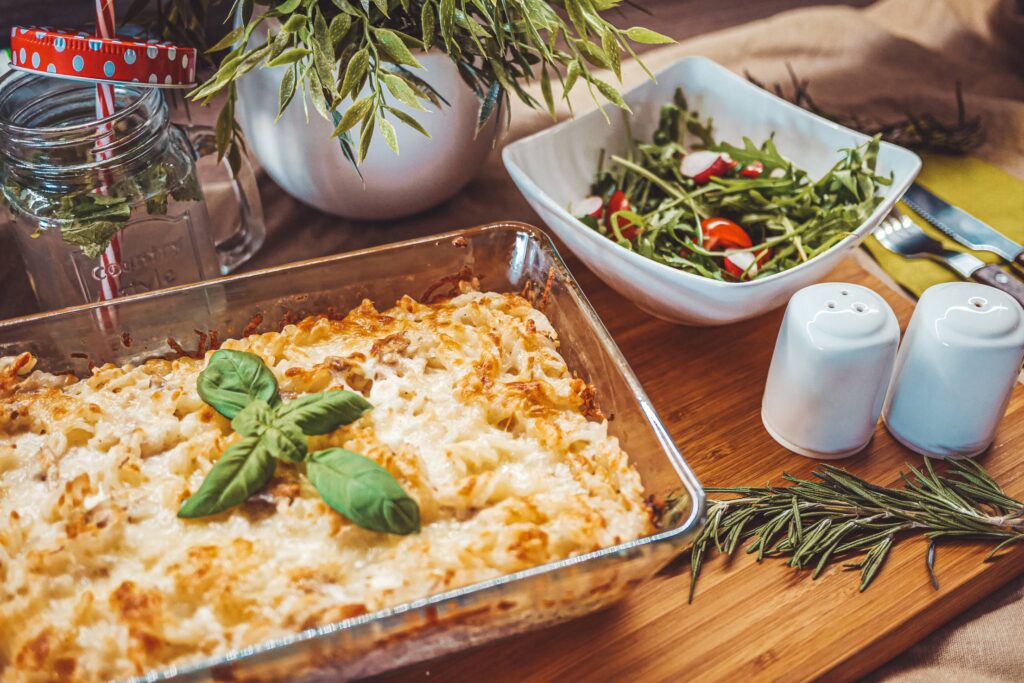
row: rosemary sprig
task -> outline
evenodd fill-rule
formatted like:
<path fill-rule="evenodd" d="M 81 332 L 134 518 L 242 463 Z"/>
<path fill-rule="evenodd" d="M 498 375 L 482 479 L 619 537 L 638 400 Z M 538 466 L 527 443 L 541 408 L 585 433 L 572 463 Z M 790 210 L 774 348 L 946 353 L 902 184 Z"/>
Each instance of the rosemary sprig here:
<path fill-rule="evenodd" d="M 803 480 L 784 473 L 789 486 L 773 487 L 706 488 L 707 493 L 734 494 L 735 498 L 711 501 L 706 525 L 694 544 L 691 557 L 690 602 L 709 549 L 729 555 L 748 540 L 747 553 L 756 554 L 759 562 L 765 558 L 789 558 L 789 565 L 799 569 L 813 567 L 812 579 L 816 579 L 831 562 L 861 558 L 843 565 L 846 569 L 860 570 L 860 591 L 864 591 L 877 576 L 895 542 L 914 533 L 930 540 L 925 561 L 933 587 L 939 588 L 934 570 L 936 542 L 945 539 L 984 540 L 995 544 L 985 561 L 995 558 L 999 550 L 1024 539 L 1024 504 L 1006 495 L 984 468 L 971 460 L 950 461 L 946 474 L 938 474 L 927 457 L 923 471 L 908 464 L 909 473 L 901 473 L 903 489 L 876 486 L 842 469 L 827 465 L 812 474 L 815 480 Z"/>
<path fill-rule="evenodd" d="M 871 136 L 879 136 L 884 140 L 919 151 L 959 155 L 968 153 L 979 145 L 984 139 L 984 131 L 981 118 L 977 116 L 968 117 L 960 81 L 955 82 L 955 99 L 957 107 L 957 118 L 953 121 L 945 121 L 930 112 L 916 112 L 903 105 L 903 117 L 890 121 L 838 113 L 824 109 L 810 96 L 809 81 L 798 77 L 791 65 L 787 63 L 790 80 L 789 93 L 779 82 L 769 86 L 746 72 L 749 81 L 813 113 Z"/>

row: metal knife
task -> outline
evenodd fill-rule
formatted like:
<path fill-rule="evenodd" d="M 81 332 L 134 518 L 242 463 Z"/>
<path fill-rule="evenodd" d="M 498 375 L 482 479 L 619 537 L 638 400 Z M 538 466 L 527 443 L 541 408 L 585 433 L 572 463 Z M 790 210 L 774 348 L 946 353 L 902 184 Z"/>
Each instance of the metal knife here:
<path fill-rule="evenodd" d="M 929 236 L 905 214 L 894 208 L 888 217 L 886 217 L 872 233 L 883 247 L 905 258 L 928 258 L 942 263 L 966 279 L 972 279 L 1006 292 L 1024 306 L 1024 284 L 1012 277 L 996 265 L 986 263 L 969 253 L 945 249 L 939 241 Z"/>
<path fill-rule="evenodd" d="M 1007 261 L 1024 267 L 1024 246 L 1008 238 L 995 229 L 959 208 L 948 203 L 915 182 L 908 190 L 903 198 L 907 205 L 933 226 L 961 244 L 971 249 L 994 252 Z"/>

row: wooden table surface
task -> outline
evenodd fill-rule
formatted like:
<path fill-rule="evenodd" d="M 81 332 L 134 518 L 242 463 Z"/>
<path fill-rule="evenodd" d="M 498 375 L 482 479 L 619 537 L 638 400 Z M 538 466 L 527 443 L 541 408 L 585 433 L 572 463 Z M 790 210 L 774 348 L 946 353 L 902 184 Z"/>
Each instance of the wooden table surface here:
<path fill-rule="evenodd" d="M 856 576 L 834 567 L 816 582 L 776 561 L 759 566 L 744 555 L 731 563 L 719 558 L 707 564 L 694 605 L 687 605 L 688 564 L 680 561 L 612 608 L 574 622 L 514 638 L 387 676 L 388 681 L 488 679 L 492 682 L 528 680 L 714 680 L 752 678 L 759 680 L 849 679 L 868 672 L 1024 570 L 1024 552 L 1012 552 L 996 563 L 982 564 L 983 553 L 972 544 L 941 546 L 936 566 L 942 589 L 931 589 L 924 564 L 924 543 L 911 541 L 897 547 L 870 591 L 858 594 Z M 690 328 L 670 325 L 645 315 L 611 290 L 570 256 L 570 267 L 632 365 L 675 440 L 701 480 L 708 485 L 756 485 L 777 477 L 784 470 L 806 477 L 814 467 L 813 462 L 787 452 L 769 438 L 758 419 L 761 393 L 782 311 L 724 328 Z M 495 154 L 480 174 L 458 197 L 423 215 L 384 224 L 341 220 L 301 205 L 264 177 L 261 184 L 269 231 L 268 242 L 246 270 L 502 219 L 538 220 L 511 185 Z M 797 6 L 823 3 L 812 0 L 646 1 L 658 16 L 657 28 L 680 39 Z M 1013 495 L 1024 495 L 1024 465 L 1013 455 L 1024 447 L 1024 396 L 1018 387 L 994 448 L 980 459 Z M 903 462 L 921 463 L 880 429 L 866 452 L 838 463 L 878 483 L 892 485 Z M 35 303 L 7 235 L 0 240 L 0 318 L 35 311 Z M 889 299 L 905 327 L 912 304 L 870 276 L 851 257 L 829 279 L 865 283 Z"/>
<path fill-rule="evenodd" d="M 470 680 L 487 670 L 489 683 L 569 678 L 574 681 L 641 680 L 849 680 L 868 673 L 1024 570 L 1024 552 L 1013 551 L 994 563 L 982 563 L 985 553 L 977 543 L 940 545 L 935 566 L 941 590 L 931 589 L 924 561 L 925 542 L 912 540 L 898 544 L 868 592 L 858 593 L 859 575 L 832 566 L 816 581 L 776 560 L 759 564 L 742 553 L 730 562 L 720 556 L 706 565 L 692 606 L 686 602 L 689 580 L 688 554 L 618 605 L 583 619 L 500 642 L 386 676 L 385 681 Z M 818 463 L 788 452 L 771 439 L 760 422 L 760 402 L 782 309 L 740 324 L 715 328 L 694 328 L 671 325 L 640 312 L 570 257 L 570 268 L 623 351 L 684 456 L 704 485 L 743 486 L 779 483 L 782 471 L 806 478 Z M 1024 465 L 1016 455 L 1024 448 L 1024 388 L 1018 386 L 993 448 L 979 459 L 1013 496 L 1024 495 Z M 879 426 L 873 442 L 860 454 L 834 463 L 878 484 L 895 485 L 904 462 L 920 466 L 922 459 L 897 443 Z M 904 329 L 914 304 L 872 276 L 851 256 L 827 279 L 871 286 L 891 303 Z"/>

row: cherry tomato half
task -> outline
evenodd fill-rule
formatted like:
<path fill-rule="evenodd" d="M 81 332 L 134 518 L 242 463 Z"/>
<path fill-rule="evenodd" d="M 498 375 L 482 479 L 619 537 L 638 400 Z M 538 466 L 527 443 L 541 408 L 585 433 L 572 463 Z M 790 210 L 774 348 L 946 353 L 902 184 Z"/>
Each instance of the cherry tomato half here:
<path fill-rule="evenodd" d="M 752 242 L 748 234 L 737 224 L 729 219 L 718 217 L 712 217 L 701 220 L 701 225 L 704 241 L 704 248 L 711 251 L 718 249 L 737 249 L 748 248 L 752 246 Z"/>
<path fill-rule="evenodd" d="M 618 228 L 624 238 L 631 241 L 636 237 L 639 232 L 639 228 L 632 223 L 629 219 L 614 215 L 620 211 L 631 211 L 632 209 L 627 196 L 621 191 L 616 191 L 611 196 L 608 201 L 606 214 L 609 228 L 613 230 L 611 221 L 615 221 Z"/>

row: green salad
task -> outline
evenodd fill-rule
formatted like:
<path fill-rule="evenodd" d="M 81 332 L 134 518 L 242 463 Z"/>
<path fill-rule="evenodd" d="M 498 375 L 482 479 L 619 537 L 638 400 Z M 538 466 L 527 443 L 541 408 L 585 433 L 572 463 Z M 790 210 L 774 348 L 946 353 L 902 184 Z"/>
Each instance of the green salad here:
<path fill-rule="evenodd" d="M 681 89 L 676 91 L 674 100 L 661 108 L 658 126 L 650 142 L 635 141 L 627 123 L 628 149 L 624 156 L 602 154 L 589 196 L 569 207 L 580 221 L 626 248 L 668 266 L 710 278 L 733 282 L 765 277 L 799 265 L 832 247 L 863 223 L 882 199 L 878 191 L 892 180 L 875 172 L 879 137 L 853 148 L 840 150 L 836 166 L 816 181 L 780 153 L 771 137 L 758 145 L 745 136 L 742 148 L 715 139 L 711 118 L 703 122 L 698 113 L 689 109 Z"/>

